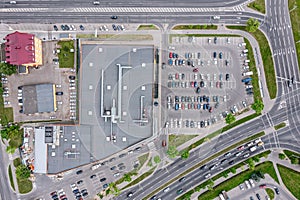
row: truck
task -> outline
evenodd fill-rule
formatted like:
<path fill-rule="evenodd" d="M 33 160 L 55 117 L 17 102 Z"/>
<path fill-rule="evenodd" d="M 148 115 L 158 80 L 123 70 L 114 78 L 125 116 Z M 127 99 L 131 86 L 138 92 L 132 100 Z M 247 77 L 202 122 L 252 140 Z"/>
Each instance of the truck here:
<path fill-rule="evenodd" d="M 251 81 L 253 79 L 251 77 L 247 77 L 249 78 L 242 79 L 242 82 L 246 83 Z"/>
<path fill-rule="evenodd" d="M 253 75 L 253 71 L 250 71 L 242 73 L 242 76 L 249 76 Z"/>
<path fill-rule="evenodd" d="M 252 153 L 253 152 L 256 150 L 256 146 L 254 146 L 249 149 Z"/>

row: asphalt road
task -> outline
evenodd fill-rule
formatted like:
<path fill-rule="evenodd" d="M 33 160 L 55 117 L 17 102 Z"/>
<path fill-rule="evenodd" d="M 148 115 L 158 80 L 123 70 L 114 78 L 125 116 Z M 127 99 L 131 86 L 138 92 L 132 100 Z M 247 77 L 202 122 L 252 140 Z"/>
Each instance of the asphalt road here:
<path fill-rule="evenodd" d="M 17 0 L 17 4 L 9 4 L 9 1 L 4 1 L 2 0 L 0 6 L 6 8 L 12 7 L 13 8 L 33 8 L 37 7 L 46 8 L 59 8 L 82 7 L 219 7 L 232 6 L 239 5 L 247 0 L 226 0 L 225 2 L 221 0 L 184 0 L 186 1 L 178 0 L 130 0 L 99 0 L 100 4 L 98 5 L 93 5 L 94 0 L 85 1 L 83 0 L 62 0 L 64 1 L 57 0 L 51 1 L 47 0 L 45 1 L 29 0 L 25 1 L 21 0 L 21 1 Z"/>

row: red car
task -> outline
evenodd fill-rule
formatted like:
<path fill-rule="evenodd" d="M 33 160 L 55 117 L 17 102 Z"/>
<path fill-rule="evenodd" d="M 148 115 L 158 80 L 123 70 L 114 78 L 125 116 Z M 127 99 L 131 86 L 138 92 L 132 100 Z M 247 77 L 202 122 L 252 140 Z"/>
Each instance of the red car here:
<path fill-rule="evenodd" d="M 194 87 L 194 82 L 192 80 L 190 83 L 191 87 Z"/>
<path fill-rule="evenodd" d="M 241 146 L 237 148 L 240 152 L 242 150 L 246 147 L 243 146 Z"/>
<path fill-rule="evenodd" d="M 185 106 L 183 102 L 181 105 L 181 109 L 184 110 L 185 108 Z"/>
<path fill-rule="evenodd" d="M 196 69 L 193 69 L 193 72 L 198 72 L 198 68 L 194 68 Z"/>
<path fill-rule="evenodd" d="M 216 86 L 218 89 L 219 85 L 219 82 L 216 82 Z"/>
<path fill-rule="evenodd" d="M 266 184 L 263 184 L 259 186 L 259 188 L 264 189 L 266 188 Z"/>
<path fill-rule="evenodd" d="M 175 79 L 179 79 L 179 74 L 177 72 L 175 75 Z"/>
<path fill-rule="evenodd" d="M 213 108 L 211 106 L 209 109 L 210 114 L 212 112 Z"/>
<path fill-rule="evenodd" d="M 172 52 L 169 53 L 169 58 L 172 58 L 173 56 Z"/>

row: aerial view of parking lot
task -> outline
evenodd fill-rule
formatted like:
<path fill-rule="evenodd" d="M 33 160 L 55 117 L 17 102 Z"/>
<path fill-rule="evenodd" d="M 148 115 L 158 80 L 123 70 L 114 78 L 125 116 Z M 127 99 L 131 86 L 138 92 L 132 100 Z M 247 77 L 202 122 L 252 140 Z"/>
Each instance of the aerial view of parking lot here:
<path fill-rule="evenodd" d="M 1 1 L 0 14 L 1 58 L 0 69 L 0 134 L 1 138 L 0 163 L 0 200 L 227 200 L 289 200 L 300 199 L 300 150 L 299 111 L 300 94 L 298 90 L 300 78 L 299 68 L 300 56 L 300 0 L 189 0 L 183 1 L 177 0 L 135 1 L 131 0 L 75 1 L 69 0 L 53 1 Z"/>

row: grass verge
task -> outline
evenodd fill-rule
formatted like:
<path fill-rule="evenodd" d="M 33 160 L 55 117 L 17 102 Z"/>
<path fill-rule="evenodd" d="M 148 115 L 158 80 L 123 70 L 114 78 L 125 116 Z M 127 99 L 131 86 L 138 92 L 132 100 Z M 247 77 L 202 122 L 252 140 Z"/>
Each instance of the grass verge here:
<path fill-rule="evenodd" d="M 153 39 L 152 35 L 144 34 L 99 34 L 101 35 L 97 35 L 97 39 L 108 40 L 130 40 L 134 41 L 147 40 L 153 40 Z M 77 38 L 95 38 L 95 35 L 93 34 L 77 34 Z"/>
<path fill-rule="evenodd" d="M 275 130 L 281 129 L 282 128 L 286 126 L 286 124 L 287 123 L 283 122 L 279 124 L 274 126 Z"/>
<path fill-rule="evenodd" d="M 243 182 L 248 179 L 251 178 L 251 174 L 255 172 L 256 171 L 261 171 L 261 172 L 270 174 L 273 177 L 271 174 L 276 173 L 272 163 L 273 162 L 267 161 L 256 166 L 254 171 L 250 170 L 247 170 L 225 181 L 214 187 L 212 191 L 207 191 L 202 194 L 199 196 L 198 197 L 199 200 L 202 199 L 213 199 L 217 197 L 223 190 L 228 191 L 236 187 Z"/>
<path fill-rule="evenodd" d="M 31 181 L 27 179 L 21 179 L 17 178 L 19 193 L 24 194 L 30 192 L 32 190 L 33 186 Z"/>
<path fill-rule="evenodd" d="M 300 154 L 287 150 L 284 150 L 284 154 L 289 158 L 292 164 L 300 164 Z"/>
<path fill-rule="evenodd" d="M 205 138 L 203 138 L 197 141 L 186 148 L 183 150 L 187 150 L 189 151 L 199 146 L 205 142 L 210 140 L 218 135 L 223 133 L 224 132 L 228 131 L 228 130 L 233 128 L 234 127 L 244 123 L 247 121 L 252 119 L 260 115 L 255 113 L 253 114 L 248 116 L 232 123 L 232 124 L 226 126 L 221 129 L 218 130 L 210 134 Z"/>
<path fill-rule="evenodd" d="M 299 188 L 300 182 L 300 173 L 291 169 L 286 167 L 279 164 L 277 164 L 278 169 L 281 176 L 283 182 L 289 191 L 293 194 L 296 199 L 300 199 L 300 186 Z"/>
<path fill-rule="evenodd" d="M 259 44 L 261 54 L 266 78 L 267 85 L 269 93 L 271 99 L 273 99 L 276 97 L 277 89 L 275 73 L 274 64 L 272 59 L 272 55 L 270 47 L 268 41 L 263 33 L 259 30 L 255 31 L 257 32 L 251 33 L 250 33 L 257 41 Z M 227 26 L 227 28 L 232 29 L 234 29 L 246 31 L 246 26 Z"/>
<path fill-rule="evenodd" d="M 141 25 L 136 29 L 139 30 L 159 30 L 158 27 L 152 24 L 147 24 L 149 25 Z"/>
<path fill-rule="evenodd" d="M 20 164 L 21 166 L 21 159 L 19 158 L 17 158 L 13 160 L 13 163 L 15 168 L 19 166 Z"/>
<path fill-rule="evenodd" d="M 185 134 L 177 135 L 172 134 L 170 135 L 169 136 L 169 144 L 167 145 L 172 146 L 173 146 L 177 147 L 186 142 L 192 139 L 198 135 L 183 135 Z"/>
<path fill-rule="evenodd" d="M 140 176 L 136 179 L 134 180 L 123 188 L 120 190 L 123 190 L 136 184 L 137 184 L 152 174 L 156 168 L 156 166 L 152 168 L 151 169 Z"/>
<path fill-rule="evenodd" d="M 9 177 L 10 181 L 10 184 L 14 191 L 15 191 L 15 185 L 14 184 L 12 172 L 11 165 L 9 165 L 8 170 Z"/>
<path fill-rule="evenodd" d="M 58 45 L 60 45 L 60 53 L 58 53 L 59 61 L 59 67 L 62 68 L 73 68 L 74 66 L 74 51 L 75 53 L 74 45 L 74 41 L 72 40 L 68 40 L 70 41 L 60 41 L 59 40 Z M 71 52 L 72 50 L 70 49 L 73 49 L 73 52 Z"/>
<path fill-rule="evenodd" d="M 149 156 L 149 153 L 148 153 L 146 154 L 145 154 L 141 156 L 138 157 L 139 162 L 140 164 L 138 168 L 135 170 L 137 171 L 144 165 L 147 160 Z"/>
<path fill-rule="evenodd" d="M 165 184 L 161 186 L 151 193 L 144 198 L 142 199 L 145 200 L 151 198 L 152 196 L 175 181 L 189 173 L 203 165 L 208 162 L 225 153 L 232 149 L 233 149 L 256 138 L 257 138 L 262 136 L 266 134 L 264 132 L 260 132 L 245 139 L 228 147 L 206 159 L 200 162 L 192 167 L 188 169 L 184 172 L 176 177 L 175 177 L 169 181 Z"/>
<path fill-rule="evenodd" d="M 173 30 L 177 30 L 192 29 L 204 29 L 211 30 L 215 30 L 217 29 L 217 25 L 203 25 L 197 24 L 199 25 L 178 25 L 174 27 L 173 26 Z"/>
<path fill-rule="evenodd" d="M 254 1 L 249 4 L 248 3 L 248 7 L 249 7 L 262 13 L 265 14 L 265 0 L 256 0 Z"/>
<path fill-rule="evenodd" d="M 0 124 L 4 125 L 3 126 L 8 124 L 9 122 L 13 122 L 13 111 L 12 107 L 9 107 L 5 108 L 4 105 L 4 100 L 2 94 L 3 96 L 3 91 L 4 90 L 0 89 Z M 0 88 L 2 88 L 2 83 L 0 83 Z"/>
<path fill-rule="evenodd" d="M 300 24 L 300 0 L 289 0 L 288 3 L 290 12 L 290 16 L 291 22 L 294 38 L 296 49 L 298 61 L 299 67 L 300 69 L 300 28 L 299 30 Z"/>
<path fill-rule="evenodd" d="M 266 192 L 271 200 L 273 200 L 275 196 L 275 194 L 273 190 L 269 188 L 266 188 Z"/>

